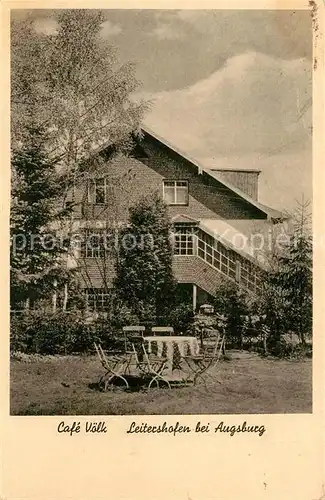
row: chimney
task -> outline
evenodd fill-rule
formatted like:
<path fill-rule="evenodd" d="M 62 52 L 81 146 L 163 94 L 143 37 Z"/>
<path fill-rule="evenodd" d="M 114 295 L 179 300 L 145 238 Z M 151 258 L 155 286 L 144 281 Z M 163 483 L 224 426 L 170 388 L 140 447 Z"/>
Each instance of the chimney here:
<path fill-rule="evenodd" d="M 248 195 L 252 198 L 257 201 L 258 199 L 258 177 L 261 171 L 253 169 L 245 170 L 247 169 L 216 169 L 212 168 L 211 170 L 217 173 L 220 178 L 228 182 Z"/>

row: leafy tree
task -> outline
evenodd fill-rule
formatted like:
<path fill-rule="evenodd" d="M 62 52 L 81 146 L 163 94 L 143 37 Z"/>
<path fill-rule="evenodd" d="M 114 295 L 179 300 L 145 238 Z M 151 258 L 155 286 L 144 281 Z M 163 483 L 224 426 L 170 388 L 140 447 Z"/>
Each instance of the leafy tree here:
<path fill-rule="evenodd" d="M 104 147 L 111 150 L 111 156 L 129 151 L 132 146 L 131 136 L 138 128 L 145 106 L 143 102 L 138 103 L 130 96 L 138 87 L 133 64 L 128 63 L 120 64 L 117 57 L 116 49 L 107 43 L 101 35 L 105 17 L 101 10 L 75 9 L 53 11 L 52 16 L 57 23 L 57 31 L 50 34 L 42 34 L 36 31 L 32 18 L 28 17 L 23 20 L 16 20 L 13 14 L 11 26 L 11 109 L 12 143 L 16 156 L 21 148 L 23 154 L 30 146 L 30 129 L 44 130 L 44 154 L 64 174 L 65 184 L 60 183 L 61 197 L 61 206 L 65 206 L 66 197 L 73 186 L 87 182 L 86 177 L 95 176 L 104 169 L 107 176 L 107 159 L 94 155 Z M 70 220 L 58 221 L 63 223 L 60 230 L 69 235 L 73 234 L 73 214 L 71 210 Z M 116 178 L 111 182 L 114 186 L 124 184 L 124 179 Z"/>
<path fill-rule="evenodd" d="M 158 195 L 144 198 L 130 210 L 130 225 L 120 233 L 119 253 L 117 261 L 117 275 L 115 284 L 120 296 L 141 321 L 151 320 L 156 321 L 167 316 L 170 309 L 174 302 L 176 284 L 172 273 L 172 248 L 170 238 L 170 225 L 167 214 L 167 208 Z"/>
<path fill-rule="evenodd" d="M 59 201 L 65 181 L 65 176 L 57 172 L 55 163 L 49 160 L 44 149 L 44 143 L 46 139 L 44 132 L 37 128 L 29 128 L 29 143 L 18 150 L 13 150 L 11 163 L 12 177 L 12 204 L 10 216 L 11 248 L 10 254 L 11 274 L 11 297 L 12 307 L 29 299 L 34 300 L 48 295 L 49 291 L 53 291 L 60 281 L 65 279 L 65 273 L 61 264 L 61 255 L 63 248 L 58 242 L 54 223 L 65 218 L 68 214 L 68 209 L 62 210 Z"/>
<path fill-rule="evenodd" d="M 144 108 L 143 103 L 137 104 L 129 95 L 137 89 L 138 83 L 134 75 L 134 67 L 131 63 L 119 64 L 115 48 L 105 42 L 101 35 L 104 18 L 103 12 L 99 10 L 79 9 L 53 11 L 54 18 L 58 24 L 56 33 L 46 35 L 36 34 L 32 21 L 28 18 L 23 21 L 12 20 L 12 139 L 24 139 L 25 126 L 31 120 L 47 128 L 50 154 L 60 159 L 63 166 L 76 173 L 80 165 L 80 161 L 104 145 L 119 144 L 126 146 L 129 142 L 131 132 L 137 129 Z"/>

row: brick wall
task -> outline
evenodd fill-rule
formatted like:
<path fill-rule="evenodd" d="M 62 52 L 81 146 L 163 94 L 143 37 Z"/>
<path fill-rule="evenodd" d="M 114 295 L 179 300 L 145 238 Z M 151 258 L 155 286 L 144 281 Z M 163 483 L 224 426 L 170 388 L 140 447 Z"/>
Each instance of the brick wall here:
<path fill-rule="evenodd" d="M 179 256 L 175 255 L 173 258 L 173 272 L 176 279 L 179 283 L 186 283 L 195 284 L 211 295 L 214 295 L 218 285 L 228 281 L 229 279 L 213 268 L 196 256 Z M 108 288 L 112 286 L 115 275 L 114 261 L 109 261 L 104 264 L 99 259 L 87 258 L 79 262 L 80 269 L 81 285 L 84 288 L 103 288 L 105 283 Z"/>
<path fill-rule="evenodd" d="M 91 258 L 86 258 L 79 261 L 79 267 L 80 283 L 82 288 L 104 288 L 106 284 L 108 288 L 112 287 L 114 278 L 116 274 L 115 272 L 114 261 L 106 261 L 105 263 L 99 259 Z"/>
<path fill-rule="evenodd" d="M 211 295 L 215 295 L 217 288 L 230 279 L 228 278 L 207 264 L 198 257 L 196 256 L 179 256 L 175 255 L 173 259 L 173 270 L 175 277 L 179 283 L 193 283 L 195 284 Z"/>
<path fill-rule="evenodd" d="M 126 222 L 128 219 L 129 208 L 138 202 L 141 197 L 158 192 L 162 197 L 163 191 L 163 180 L 166 178 L 176 178 L 189 179 L 186 174 L 177 176 L 171 172 L 167 173 L 156 170 L 136 159 L 124 157 L 116 160 L 112 163 L 107 165 L 106 174 L 109 172 L 109 179 L 114 178 L 108 189 L 109 196 L 107 206 L 88 204 L 87 188 L 86 183 L 82 186 L 75 189 L 75 202 L 79 203 L 76 209 L 76 217 L 91 220 L 115 220 L 119 222 Z M 192 183 L 189 183 L 189 202 L 187 206 L 169 206 L 169 212 L 171 217 L 177 214 L 184 214 L 194 218 L 214 218 L 218 215 L 208 208 L 191 193 L 193 188 Z M 202 196 L 204 200 L 204 194 L 202 191 Z"/>
<path fill-rule="evenodd" d="M 108 192 L 107 205 L 95 205 L 88 202 L 88 196 L 87 181 L 84 181 L 82 185 L 75 188 L 75 201 L 78 205 L 76 209 L 76 216 L 89 220 L 101 220 L 123 222 L 128 221 L 128 213 L 129 207 L 135 204 L 142 196 L 151 194 L 159 189 L 162 184 L 162 176 L 151 170 L 143 163 L 131 157 L 119 157 L 110 162 L 107 161 L 104 166 L 100 171 L 99 175 L 106 176 L 107 180 Z"/>
<path fill-rule="evenodd" d="M 211 219 L 220 217 L 235 220 L 265 219 L 265 215 L 216 181 L 206 174 L 198 175 L 197 168 L 189 162 L 156 141 L 145 136 L 142 143 L 145 158 L 139 159 L 130 157 L 120 156 L 110 161 L 102 160 L 100 167 L 95 171 L 106 176 L 108 184 L 108 194 L 107 205 L 96 205 L 88 203 L 88 191 L 87 180 L 74 189 L 74 201 L 77 205 L 75 212 L 76 218 L 83 222 L 87 221 L 91 224 L 100 221 L 105 221 L 111 224 L 118 224 L 127 222 L 130 208 L 143 196 L 159 192 L 162 196 L 164 179 L 185 179 L 189 181 L 189 202 L 187 206 L 169 206 L 169 213 L 171 217 L 180 214 L 199 219 L 204 218 Z M 210 293 L 214 293 L 216 286 L 223 276 L 215 270 L 204 264 L 199 258 L 186 269 L 186 257 L 182 256 L 181 268 L 175 261 L 175 272 L 181 282 L 196 283 L 202 288 Z M 80 271 L 83 286 L 101 288 L 104 280 L 111 283 L 114 276 L 114 265 L 107 263 L 103 266 L 97 259 L 89 259 L 81 264 Z"/>
<path fill-rule="evenodd" d="M 256 208 L 250 205 L 230 190 L 222 185 L 205 173 L 198 175 L 197 168 L 181 157 L 173 155 L 169 149 L 163 147 L 158 143 L 144 139 L 143 146 L 148 158 L 140 160 L 129 157 L 120 157 L 111 162 L 107 161 L 103 163 L 101 170 L 102 174 L 107 176 L 108 188 L 108 200 L 107 206 L 88 204 L 87 181 L 75 189 L 75 201 L 79 204 L 76 210 L 76 217 L 97 220 L 113 220 L 122 222 L 127 220 L 129 207 L 133 205 L 143 196 L 158 192 L 162 195 L 164 179 L 183 179 L 189 181 L 189 202 L 187 206 L 170 206 L 169 210 L 171 217 L 178 214 L 183 214 L 195 218 L 254 219 L 266 219 L 265 215 Z"/>
<path fill-rule="evenodd" d="M 206 218 L 210 218 L 221 217 L 227 219 L 265 219 L 266 215 L 234 193 L 205 172 L 199 175 L 197 167 L 155 140 L 149 140 L 145 138 L 143 142 L 143 147 L 149 157 L 146 161 L 147 165 L 160 174 L 165 178 L 174 179 L 188 179 L 190 194 L 192 197 L 192 204 L 179 210 L 180 207 L 172 207 L 171 211 L 176 211 L 194 217 L 197 209 L 199 214 L 197 217 Z M 200 214 L 201 207 L 194 205 L 193 199 L 205 208 Z M 207 215 L 212 212 L 213 216 Z"/>

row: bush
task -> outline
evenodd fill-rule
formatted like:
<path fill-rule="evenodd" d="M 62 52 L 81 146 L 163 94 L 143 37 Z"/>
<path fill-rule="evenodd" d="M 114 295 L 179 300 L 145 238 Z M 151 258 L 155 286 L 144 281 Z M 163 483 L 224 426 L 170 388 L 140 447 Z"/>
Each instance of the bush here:
<path fill-rule="evenodd" d="M 268 347 L 270 354 L 277 357 L 295 359 L 312 358 L 312 344 L 304 344 L 300 342 L 299 343 L 292 339 L 290 334 L 281 335 L 281 339 L 270 344 Z"/>
<path fill-rule="evenodd" d="M 236 284 L 224 283 L 216 292 L 214 303 L 215 312 L 226 317 L 226 321 L 225 328 L 228 346 L 243 348 L 243 319 L 249 312 L 249 302 L 248 298 Z"/>
<path fill-rule="evenodd" d="M 103 327 L 110 330 L 113 335 L 120 336 L 123 326 L 134 325 L 139 325 L 140 323 L 139 319 L 136 315 L 131 312 L 129 308 L 119 301 L 115 302 L 112 308 L 108 315 L 107 320 L 103 317 L 98 320 L 99 323 L 103 323 Z"/>
<path fill-rule="evenodd" d="M 39 312 L 32 312 L 11 318 L 10 345 L 11 352 L 19 351 L 25 353 L 52 354 L 62 354 L 85 353 L 94 349 L 93 345 L 94 341 L 101 342 L 104 348 L 110 348 L 119 343 L 114 331 L 110 330 L 107 320 L 99 319 L 89 324 L 85 320 L 82 312 L 78 311 L 64 312 L 60 311 L 54 314 L 46 315 Z"/>
<path fill-rule="evenodd" d="M 192 306 L 185 304 L 180 304 L 171 310 L 166 320 L 168 325 L 173 327 L 176 334 L 188 332 L 192 329 L 194 320 L 194 315 Z"/>
<path fill-rule="evenodd" d="M 129 309 L 119 301 L 112 304 L 112 308 L 106 314 L 102 314 L 96 319 L 91 315 L 86 316 L 84 311 L 79 310 L 65 311 L 60 311 L 50 314 L 43 311 L 32 311 L 11 317 L 10 340 L 10 346 L 11 352 L 23 352 L 21 353 L 50 355 L 59 354 L 64 355 L 78 353 L 86 353 L 94 350 L 94 342 L 100 342 L 104 349 L 113 350 L 121 350 L 124 346 L 124 336 L 122 330 L 122 326 L 142 324 L 149 327 L 157 324 L 173 326 L 177 333 L 188 331 L 193 319 L 193 314 L 190 307 L 181 305 L 172 310 L 168 317 L 160 318 L 160 323 L 155 320 L 153 316 L 148 313 L 148 321 L 140 321 L 138 317 L 131 313 Z"/>

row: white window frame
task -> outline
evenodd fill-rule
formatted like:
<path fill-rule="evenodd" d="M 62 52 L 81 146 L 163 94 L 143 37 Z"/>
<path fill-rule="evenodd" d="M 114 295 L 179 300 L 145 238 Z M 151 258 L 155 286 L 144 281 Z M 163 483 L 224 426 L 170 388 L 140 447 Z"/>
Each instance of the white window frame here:
<path fill-rule="evenodd" d="M 200 233 L 198 240 L 198 256 L 207 262 L 223 274 L 227 276 L 232 280 L 236 280 L 236 272 L 237 266 L 234 252 L 233 252 L 219 242 L 215 243 L 212 247 L 207 241 L 212 238 L 204 233 Z"/>
<path fill-rule="evenodd" d="M 205 232 L 199 232 L 197 251 L 197 255 L 222 273 L 246 288 L 246 289 L 257 293 L 261 286 L 262 278 L 256 265 L 248 259 L 241 257 L 234 251 L 226 247 L 219 242 L 213 247 L 208 242 L 210 237 Z"/>
<path fill-rule="evenodd" d="M 107 178 L 105 177 L 98 177 L 90 180 L 88 184 L 88 202 L 97 205 L 105 205 L 107 202 Z M 99 183 L 99 181 L 104 181 L 104 202 L 97 202 L 96 198 L 97 194 L 97 190 L 98 188 L 97 183 Z"/>
<path fill-rule="evenodd" d="M 240 282 L 248 289 L 252 291 L 256 291 L 259 287 L 260 289 L 259 283 L 259 279 L 257 275 L 258 271 L 256 267 L 249 260 L 245 259 L 245 260 L 241 262 L 240 277 Z"/>
<path fill-rule="evenodd" d="M 110 299 L 110 294 L 104 291 L 104 289 L 86 289 L 86 296 L 87 308 L 90 310 L 96 311 L 103 312 L 107 311 L 109 304 L 105 305 L 105 301 Z M 90 306 L 89 300 L 91 300 L 91 304 Z"/>
<path fill-rule="evenodd" d="M 174 233 L 174 255 L 186 255 L 193 256 L 194 254 L 194 234 L 189 232 L 187 233 L 183 232 L 185 233 L 177 232 L 179 233 Z M 184 249 L 184 252 L 180 251 Z"/>
<path fill-rule="evenodd" d="M 189 185 L 188 180 L 183 180 L 179 179 L 177 180 L 169 179 L 165 179 L 163 182 L 163 199 L 168 205 L 172 206 L 179 205 L 183 206 L 187 206 L 189 202 Z M 174 185 L 174 196 L 175 202 L 166 202 L 165 195 L 165 188 L 167 183 L 173 183 Z M 184 202 L 179 202 L 177 199 L 177 188 L 180 187 L 186 188 L 186 201 Z M 177 186 L 178 182 L 184 184 L 181 186 Z M 170 188 L 173 186 L 167 186 Z"/>
<path fill-rule="evenodd" d="M 101 230 L 96 229 L 92 230 L 88 230 L 84 231 L 84 239 L 81 243 L 80 254 L 81 258 L 97 258 L 101 259 L 105 258 L 106 254 L 106 248 L 104 243 L 105 233 L 103 229 Z M 90 238 L 98 238 L 98 246 L 94 246 Z"/>

